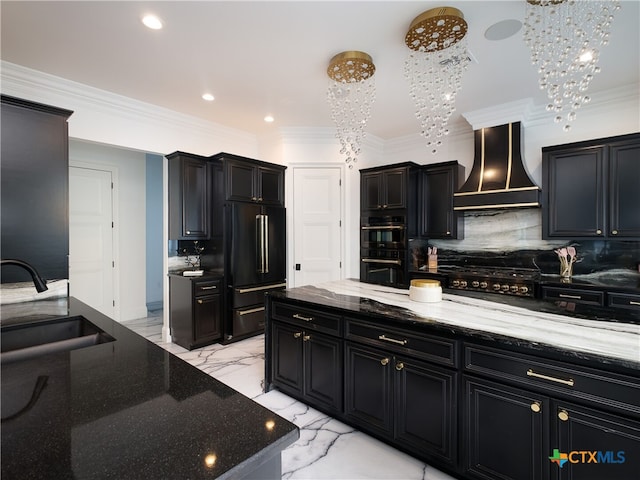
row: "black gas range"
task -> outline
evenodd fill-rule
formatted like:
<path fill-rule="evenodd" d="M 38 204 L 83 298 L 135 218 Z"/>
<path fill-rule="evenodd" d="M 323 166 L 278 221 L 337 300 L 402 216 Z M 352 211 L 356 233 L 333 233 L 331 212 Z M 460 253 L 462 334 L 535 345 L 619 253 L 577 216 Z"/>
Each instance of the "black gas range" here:
<path fill-rule="evenodd" d="M 540 280 L 540 270 L 534 269 L 499 267 L 474 267 L 470 266 L 451 269 L 448 273 L 448 288 L 459 290 L 474 291 L 526 297 L 537 297 Z"/>

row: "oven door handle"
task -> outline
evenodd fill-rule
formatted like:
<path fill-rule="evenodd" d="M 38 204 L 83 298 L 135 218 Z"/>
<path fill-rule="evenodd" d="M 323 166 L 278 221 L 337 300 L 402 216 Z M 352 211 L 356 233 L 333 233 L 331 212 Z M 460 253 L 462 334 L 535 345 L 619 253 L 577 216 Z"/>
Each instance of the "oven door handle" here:
<path fill-rule="evenodd" d="M 362 258 L 361 262 L 368 263 L 391 264 L 401 265 L 402 264 L 402 260 L 398 260 L 378 259 L 366 258 Z"/>
<path fill-rule="evenodd" d="M 361 229 L 364 230 L 404 230 L 406 226 L 396 225 L 387 225 L 385 226 L 362 226 Z"/>

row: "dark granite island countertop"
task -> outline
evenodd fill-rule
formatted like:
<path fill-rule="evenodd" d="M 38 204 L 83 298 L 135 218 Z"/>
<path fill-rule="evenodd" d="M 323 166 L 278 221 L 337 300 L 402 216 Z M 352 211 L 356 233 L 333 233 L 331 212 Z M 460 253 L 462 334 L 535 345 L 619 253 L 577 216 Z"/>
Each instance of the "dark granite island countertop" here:
<path fill-rule="evenodd" d="M 82 315 L 117 340 L 111 342 L 2 365 L 2 478 L 109 479 L 139 478 L 144 479 L 261 478 L 267 473 L 280 479 L 280 452 L 299 438 L 299 432 L 296 426 L 130 330 L 72 298 L 68 308 L 69 315 Z M 47 383 L 38 394 L 33 391 L 39 380 Z"/>

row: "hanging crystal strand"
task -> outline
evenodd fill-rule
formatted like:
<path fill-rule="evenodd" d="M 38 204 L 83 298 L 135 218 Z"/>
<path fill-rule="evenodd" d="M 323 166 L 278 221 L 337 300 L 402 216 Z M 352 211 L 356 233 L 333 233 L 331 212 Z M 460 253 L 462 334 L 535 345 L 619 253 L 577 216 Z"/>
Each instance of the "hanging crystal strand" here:
<path fill-rule="evenodd" d="M 598 64 L 600 52 L 599 48 L 608 44 L 610 31 L 615 12 L 620 9 L 620 2 L 616 0 L 595 1 L 575 0 L 527 0 L 524 28 L 524 40 L 531 52 L 531 63 L 537 67 L 540 89 L 545 90 L 550 103 L 546 107 L 547 111 L 555 113 L 554 122 L 563 124 L 563 131 L 569 131 L 577 115 L 576 110 L 591 100 L 586 93 L 594 75 L 600 72 Z"/>

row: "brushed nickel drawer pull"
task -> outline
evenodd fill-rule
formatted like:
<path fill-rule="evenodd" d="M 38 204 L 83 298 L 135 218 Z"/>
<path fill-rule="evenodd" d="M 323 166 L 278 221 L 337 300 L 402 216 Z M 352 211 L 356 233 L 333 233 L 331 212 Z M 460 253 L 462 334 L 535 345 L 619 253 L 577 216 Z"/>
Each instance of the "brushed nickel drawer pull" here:
<path fill-rule="evenodd" d="M 564 384 L 570 386 L 574 386 L 574 381 L 571 377 L 567 380 L 562 379 L 541 374 L 535 372 L 531 369 L 530 368 L 527 372 L 527 376 L 529 376 L 546 380 L 552 381 L 558 383 Z"/>
<path fill-rule="evenodd" d="M 405 346 L 408 342 L 408 340 L 399 340 L 387 337 L 383 334 L 378 336 L 378 339 L 381 340 L 397 344 Z"/>
<path fill-rule="evenodd" d="M 256 308 L 242 311 L 238 311 L 238 315 L 242 316 L 245 315 L 259 312 L 265 310 L 265 307 L 260 307 Z"/>
<path fill-rule="evenodd" d="M 217 286 L 205 286 L 201 287 L 197 287 L 201 290 L 208 290 L 217 289 Z"/>
<path fill-rule="evenodd" d="M 579 300 L 583 298 L 579 295 L 575 295 L 565 294 L 560 293 L 559 296 L 561 298 L 579 299 Z"/>
<path fill-rule="evenodd" d="M 286 287 L 286 283 L 281 283 L 277 284 L 267 285 L 264 286 L 248 288 L 242 289 L 236 289 L 236 292 L 241 294 L 271 289 L 272 288 Z"/>
<path fill-rule="evenodd" d="M 296 314 L 298 313 L 292 315 L 293 318 L 309 322 L 313 321 L 314 317 L 306 317 L 300 314 Z"/>

